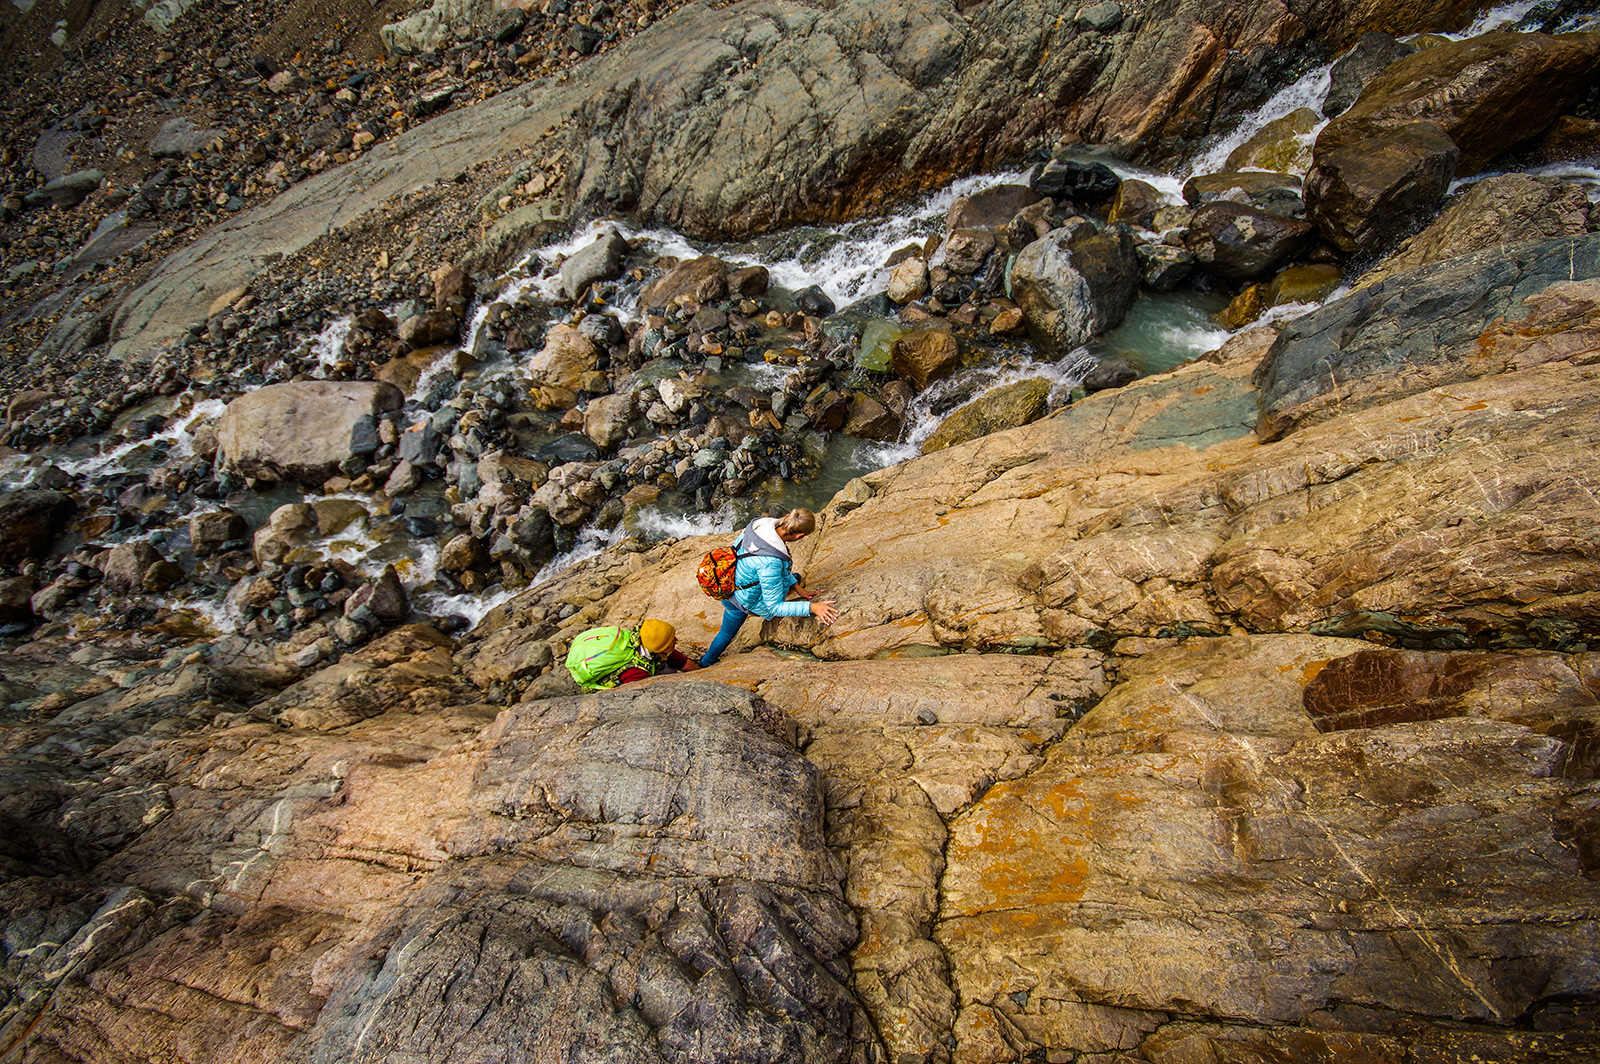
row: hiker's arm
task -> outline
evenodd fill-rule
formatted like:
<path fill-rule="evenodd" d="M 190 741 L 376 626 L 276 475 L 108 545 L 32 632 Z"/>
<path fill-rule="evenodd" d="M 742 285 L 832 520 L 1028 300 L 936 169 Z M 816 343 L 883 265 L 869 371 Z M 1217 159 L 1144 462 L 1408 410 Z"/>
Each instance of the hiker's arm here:
<path fill-rule="evenodd" d="M 811 614 L 810 604 L 804 600 L 786 601 L 793 578 L 787 568 L 776 564 L 763 565 L 760 574 L 760 585 L 761 599 L 757 613 L 764 617 L 805 617 Z"/>

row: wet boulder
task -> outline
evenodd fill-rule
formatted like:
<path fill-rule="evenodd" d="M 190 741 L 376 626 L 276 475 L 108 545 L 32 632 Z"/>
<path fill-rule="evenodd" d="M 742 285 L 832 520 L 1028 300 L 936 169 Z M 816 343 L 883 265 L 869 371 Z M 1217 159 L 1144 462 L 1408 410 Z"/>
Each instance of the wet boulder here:
<path fill-rule="evenodd" d="M 1313 139 L 1311 135 L 1322 121 L 1317 113 L 1308 108 L 1299 108 L 1266 124 L 1255 134 L 1228 155 L 1225 164 L 1226 171 L 1234 172 L 1250 169 L 1292 174 L 1302 174 L 1311 164 Z"/>
<path fill-rule="evenodd" d="M 1457 255 L 1517 241 L 1581 235 L 1588 230 L 1590 207 L 1585 189 L 1581 186 L 1517 173 L 1488 177 L 1474 184 L 1424 230 L 1360 279 L 1358 286 L 1366 286 L 1400 272 Z"/>
<path fill-rule="evenodd" d="M 969 276 L 977 273 L 996 246 L 997 241 L 993 233 L 984 229 L 959 229 L 950 233 L 943 245 L 944 266 L 953 273 Z"/>
<path fill-rule="evenodd" d="M 961 229 L 987 228 L 996 229 L 1007 226 L 1021 211 L 1046 200 L 1044 195 L 1025 186 L 1012 184 L 1004 184 L 991 187 L 970 195 L 957 198 L 948 210 L 945 219 L 945 231 L 952 232 Z"/>
<path fill-rule="evenodd" d="M 1213 202 L 1222 201 L 1243 204 L 1286 216 L 1294 216 L 1303 213 L 1302 183 L 1300 178 L 1288 173 L 1231 170 L 1222 172 L 1191 177 L 1183 186 L 1185 202 L 1196 207 Z"/>
<path fill-rule="evenodd" d="M 646 287 L 641 294 L 639 306 L 646 310 L 664 307 L 687 295 L 703 299 L 702 292 L 711 292 L 710 299 L 720 298 L 726 293 L 729 264 L 714 256 L 703 256 L 675 265 Z"/>
<path fill-rule="evenodd" d="M 1030 187 L 1035 191 L 1054 200 L 1066 200 L 1078 205 L 1093 207 L 1105 203 L 1116 194 L 1121 179 L 1107 165 L 1096 162 L 1087 163 L 1073 160 L 1053 158 L 1036 169 L 1030 177 Z"/>
<path fill-rule="evenodd" d="M 857 438 L 891 442 L 899 439 L 903 424 L 901 418 L 877 400 L 864 394 L 857 394 L 851 402 L 843 429 L 844 434 Z"/>
<path fill-rule="evenodd" d="M 1237 329 L 1255 320 L 1272 307 L 1288 304 L 1318 304 L 1327 298 L 1339 284 L 1342 274 L 1338 267 L 1330 264 L 1312 264 L 1291 267 L 1281 272 L 1270 281 L 1251 285 L 1238 295 L 1215 319 L 1228 329 Z"/>
<path fill-rule="evenodd" d="M 1164 203 L 1164 198 L 1160 191 L 1147 182 L 1132 178 L 1121 181 L 1109 207 L 1109 221 L 1147 229 L 1152 227 L 1156 213 Z"/>
<path fill-rule="evenodd" d="M 1028 245 L 1016 258 L 1011 275 L 1011 295 L 1025 315 L 1030 332 L 1043 344 L 1064 353 L 1120 324 L 1137 294 L 1142 271 L 1133 240 L 1123 226 L 1111 226 L 1099 233 L 1087 227 L 1057 229 Z"/>
<path fill-rule="evenodd" d="M 400 409 L 404 396 L 393 384 L 371 381 L 342 382 L 302 381 L 264 387 L 232 401 L 218 421 L 218 470 L 258 479 L 319 484 L 335 474 L 354 453 L 356 437 L 366 437 L 379 415 Z"/>
<path fill-rule="evenodd" d="M 1400 41 L 1388 33 L 1372 30 L 1362 35 L 1353 46 L 1337 59 L 1330 69 L 1330 85 L 1322 106 L 1322 115 L 1331 118 L 1340 115 L 1355 102 L 1368 82 L 1392 64 L 1417 52 L 1418 45 Z"/>
<path fill-rule="evenodd" d="M 1196 265 L 1195 255 L 1185 248 L 1164 244 L 1147 244 L 1138 246 L 1137 251 L 1142 269 L 1142 280 L 1145 287 L 1158 292 L 1171 291 L 1189 277 Z"/>
<path fill-rule="evenodd" d="M 222 508 L 192 515 L 189 522 L 191 548 L 197 557 L 207 557 L 218 553 L 227 548 L 228 544 L 243 540 L 247 534 L 247 527 L 243 518 L 232 509 Z"/>
<path fill-rule="evenodd" d="M 41 490 L 23 490 L 0 494 L 0 564 L 13 566 L 30 557 L 41 557 L 65 527 L 77 507 L 71 497 L 61 492 Z"/>
<path fill-rule="evenodd" d="M 258 530 L 253 537 L 253 555 L 259 565 L 281 564 L 295 548 L 308 544 L 318 528 L 318 513 L 313 505 L 301 503 L 289 503 L 274 510 L 265 526 Z"/>
<path fill-rule="evenodd" d="M 1215 200 L 1197 210 L 1185 238 L 1187 247 L 1195 256 L 1197 263 L 1213 273 L 1235 282 L 1256 280 L 1269 275 L 1308 248 L 1316 232 L 1308 223 L 1241 204 Z"/>
<path fill-rule="evenodd" d="M 1044 378 L 1035 378 L 992 389 L 973 401 L 951 413 L 924 442 L 921 449 L 924 455 L 996 432 L 1030 423 L 1045 414 L 1052 383 Z"/>
<path fill-rule="evenodd" d="M 578 329 L 563 323 L 552 326 L 547 334 L 541 351 L 530 360 L 527 371 L 529 379 L 536 385 L 565 389 L 572 392 L 582 391 L 599 365 L 599 352 L 594 343 Z"/>
<path fill-rule="evenodd" d="M 171 564 L 147 541 L 137 540 L 119 544 L 96 559 L 96 565 L 103 573 L 103 584 L 107 589 L 120 594 L 137 594 L 146 590 L 147 577 L 154 576 L 150 590 L 165 590 L 177 581 L 169 581 Z"/>
<path fill-rule="evenodd" d="M 1490 33 L 1466 40 L 1441 43 L 1395 62 L 1372 80 L 1350 108 L 1326 126 L 1316 141 L 1317 165 L 1332 151 L 1373 140 L 1416 122 L 1431 122 L 1460 149 L 1459 173 L 1473 174 L 1510 147 L 1538 137 L 1563 113 L 1571 111 L 1591 89 L 1600 48 L 1600 34 Z"/>
<path fill-rule="evenodd" d="M 607 228 L 600 236 L 564 261 L 560 271 L 561 289 L 568 299 L 576 299 L 595 282 L 618 279 L 622 274 L 624 260 L 629 249 L 626 240 L 613 228 Z"/>
<path fill-rule="evenodd" d="M 1419 121 L 1391 128 L 1371 138 L 1324 151 L 1319 140 L 1316 162 L 1304 187 L 1308 216 L 1328 241 L 1348 254 L 1375 255 L 1420 228 L 1434 216 L 1456 172 L 1460 152 L 1453 141 L 1434 123 Z"/>
<path fill-rule="evenodd" d="M 891 351 L 891 369 L 899 377 L 914 382 L 920 391 L 930 384 L 949 376 L 959 368 L 961 361 L 960 347 L 949 326 L 942 322 L 931 322 L 907 332 L 893 341 Z"/>
<path fill-rule="evenodd" d="M 457 315 L 447 310 L 427 310 L 408 317 L 399 324 L 397 337 L 410 348 L 423 348 L 454 341 L 459 333 L 460 321 Z"/>

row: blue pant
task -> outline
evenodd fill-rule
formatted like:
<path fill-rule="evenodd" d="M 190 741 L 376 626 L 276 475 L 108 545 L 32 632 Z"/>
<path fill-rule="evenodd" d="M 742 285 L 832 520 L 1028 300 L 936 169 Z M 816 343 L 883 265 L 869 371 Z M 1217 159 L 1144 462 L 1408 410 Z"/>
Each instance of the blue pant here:
<path fill-rule="evenodd" d="M 735 604 L 731 598 L 723 602 L 724 613 L 721 628 L 700 660 L 700 666 L 705 667 L 715 663 L 728 646 L 736 637 L 745 620 L 751 615 Z"/>

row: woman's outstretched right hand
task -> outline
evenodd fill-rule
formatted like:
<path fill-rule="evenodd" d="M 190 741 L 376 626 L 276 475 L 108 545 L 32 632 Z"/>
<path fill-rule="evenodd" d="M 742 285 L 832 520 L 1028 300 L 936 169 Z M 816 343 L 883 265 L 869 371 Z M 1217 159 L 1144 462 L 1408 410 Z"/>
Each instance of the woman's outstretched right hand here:
<path fill-rule="evenodd" d="M 832 599 L 824 601 L 813 601 L 810 605 L 811 614 L 824 625 L 831 625 L 837 619 L 838 611 Z"/>

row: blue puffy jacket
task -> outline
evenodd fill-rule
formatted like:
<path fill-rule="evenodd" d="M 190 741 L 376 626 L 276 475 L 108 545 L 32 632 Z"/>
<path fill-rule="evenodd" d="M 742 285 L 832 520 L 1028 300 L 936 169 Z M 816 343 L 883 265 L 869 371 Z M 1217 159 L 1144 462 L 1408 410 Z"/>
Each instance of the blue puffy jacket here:
<path fill-rule="evenodd" d="M 735 543 L 735 549 L 740 552 L 735 571 L 735 590 L 733 601 L 739 608 L 765 618 L 786 617 L 807 617 L 811 615 L 810 603 L 805 600 L 787 600 L 788 591 L 799 582 L 792 572 L 792 559 L 788 556 L 786 546 L 781 550 L 770 542 L 779 538 L 770 527 L 763 529 L 771 534 L 771 541 L 755 532 L 755 526 L 763 521 L 775 526 L 775 518 L 761 518 L 750 523 Z M 753 538 L 752 547 L 761 550 L 759 554 L 743 554 L 747 538 Z"/>

